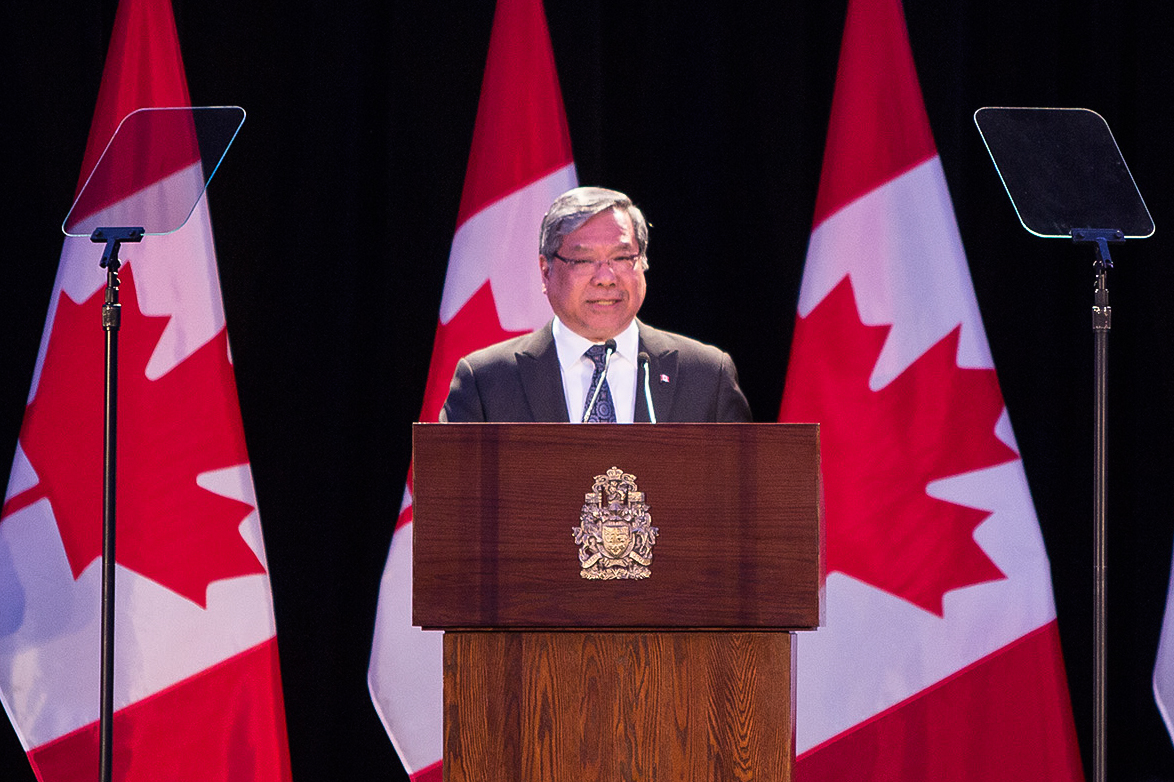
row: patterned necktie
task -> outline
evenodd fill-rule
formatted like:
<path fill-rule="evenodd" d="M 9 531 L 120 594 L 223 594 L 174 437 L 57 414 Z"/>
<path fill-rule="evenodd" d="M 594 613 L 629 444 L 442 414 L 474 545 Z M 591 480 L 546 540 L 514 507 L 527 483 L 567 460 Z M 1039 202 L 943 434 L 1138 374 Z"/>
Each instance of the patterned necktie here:
<path fill-rule="evenodd" d="M 593 406 L 587 419 L 587 423 L 616 423 L 616 416 L 609 387 L 605 379 L 599 390 Z M 590 394 L 599 382 L 604 370 L 606 349 L 604 345 L 594 345 L 584 353 L 594 364 L 594 370 L 585 405 L 591 403 Z"/>

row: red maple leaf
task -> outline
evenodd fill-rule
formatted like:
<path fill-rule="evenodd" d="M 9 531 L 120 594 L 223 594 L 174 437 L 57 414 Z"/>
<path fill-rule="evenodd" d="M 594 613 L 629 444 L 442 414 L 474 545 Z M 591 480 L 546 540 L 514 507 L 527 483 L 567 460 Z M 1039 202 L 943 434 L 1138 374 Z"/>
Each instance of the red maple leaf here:
<path fill-rule="evenodd" d="M 527 333 L 529 331 L 508 332 L 501 327 L 490 283 L 486 281 L 447 323 L 438 325 L 421 416 L 422 421 L 438 421 L 458 360 L 474 351 L 515 336 Z"/>
<path fill-rule="evenodd" d="M 805 318 L 798 318 L 780 420 L 820 422 L 825 499 L 828 571 L 841 571 L 941 616 L 946 591 L 1005 577 L 973 539 L 973 531 L 990 513 L 928 496 L 926 486 L 935 480 L 1015 460 L 1019 456 L 995 436 L 994 429 L 1004 407 L 994 370 L 961 368 L 956 363 L 960 326 L 934 345 L 885 387 L 872 392 L 868 381 L 891 326 L 864 326 L 857 312 L 850 282 L 847 277 Z"/>
<path fill-rule="evenodd" d="M 264 572 L 263 566 L 238 532 L 239 523 L 253 510 L 251 505 L 213 493 L 197 485 L 197 475 L 248 462 L 225 329 L 161 378 L 149 381 L 144 371 L 169 318 L 144 316 L 139 310 L 132 273 L 124 266 L 121 287 L 122 318 L 119 341 L 118 430 L 116 485 L 116 560 L 205 608 L 207 586 L 215 580 Z M 1 518 L 46 497 L 51 505 L 74 578 L 101 555 L 102 535 L 104 333 L 101 324 L 102 289 L 81 305 L 61 293 L 36 396 L 27 408 L 19 440 L 40 482 L 6 502 Z"/>

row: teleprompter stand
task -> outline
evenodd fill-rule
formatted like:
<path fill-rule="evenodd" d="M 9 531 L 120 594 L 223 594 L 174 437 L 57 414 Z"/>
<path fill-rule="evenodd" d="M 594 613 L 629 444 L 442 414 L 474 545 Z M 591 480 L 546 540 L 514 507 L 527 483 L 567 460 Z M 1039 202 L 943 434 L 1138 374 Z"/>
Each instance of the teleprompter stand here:
<path fill-rule="evenodd" d="M 1087 109 L 1007 108 L 979 108 L 974 118 L 1023 227 L 1037 237 L 1070 239 L 1075 243 L 1092 245 L 1094 252 L 1094 299 L 1092 311 L 1094 354 L 1094 781 L 1106 782 L 1106 684 L 1107 658 L 1106 537 L 1106 475 L 1108 338 L 1111 322 L 1107 277 L 1112 265 L 1109 245 L 1153 235 L 1155 226 L 1104 118 Z"/>
<path fill-rule="evenodd" d="M 106 270 L 106 288 L 101 315 L 105 338 L 101 649 L 101 683 L 99 730 L 99 779 L 104 782 L 112 780 L 113 762 L 116 494 L 118 339 L 121 323 L 119 288 L 120 251 L 123 243 L 140 243 L 145 236 L 170 234 L 180 229 L 194 210 L 244 120 L 244 110 L 238 107 L 143 108 L 126 116 L 119 125 L 61 225 L 65 234 L 105 245 L 99 266 Z"/>

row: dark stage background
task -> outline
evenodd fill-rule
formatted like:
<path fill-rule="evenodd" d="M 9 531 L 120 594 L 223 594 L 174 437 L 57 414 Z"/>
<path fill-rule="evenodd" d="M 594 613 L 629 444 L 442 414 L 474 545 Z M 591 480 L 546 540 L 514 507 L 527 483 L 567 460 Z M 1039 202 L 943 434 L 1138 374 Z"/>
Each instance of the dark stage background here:
<path fill-rule="evenodd" d="M 294 776 L 299 780 L 396 779 L 403 774 L 368 698 L 365 680 L 378 585 L 409 461 L 409 425 L 419 412 L 494 11 L 492 2 L 175 2 L 175 10 L 194 103 L 246 106 L 250 116 L 210 192 L 228 322 L 275 597 Z M 1086 766 L 1092 761 L 1092 255 L 1089 249 L 1032 237 L 1019 226 L 970 117 L 981 105 L 1089 106 L 1106 116 L 1159 226 L 1156 237 L 1114 249 L 1110 345 L 1109 625 L 1109 775 L 1114 780 L 1174 780 L 1174 754 L 1151 697 L 1150 680 L 1171 560 L 1174 448 L 1171 245 L 1173 6 L 1166 0 L 908 0 L 906 10 L 915 59 L 968 255 L 982 313 L 1050 554 L 1067 668 Z M 722 345 L 734 355 L 757 421 L 774 420 L 780 402 L 801 270 L 814 204 L 844 15 L 843 1 L 692 4 L 654 0 L 548 0 L 547 13 L 581 182 L 625 189 L 647 211 L 653 227 L 646 321 Z M 22 1 L 4 7 L 6 109 L 2 125 L 4 332 L 0 343 L 0 475 L 8 475 L 61 245 L 58 225 L 73 196 L 114 14 L 115 0 Z M 33 779 L 11 729 L 0 729 L 0 779 Z"/>

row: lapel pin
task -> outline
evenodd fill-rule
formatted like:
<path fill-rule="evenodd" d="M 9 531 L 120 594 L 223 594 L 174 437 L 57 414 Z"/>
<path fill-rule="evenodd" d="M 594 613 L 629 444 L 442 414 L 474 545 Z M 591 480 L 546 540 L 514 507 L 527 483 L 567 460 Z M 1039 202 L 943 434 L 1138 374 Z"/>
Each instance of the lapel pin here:
<path fill-rule="evenodd" d="M 669 375 L 661 373 L 660 376 L 660 381 L 662 384 L 666 384 L 670 382 Z"/>

